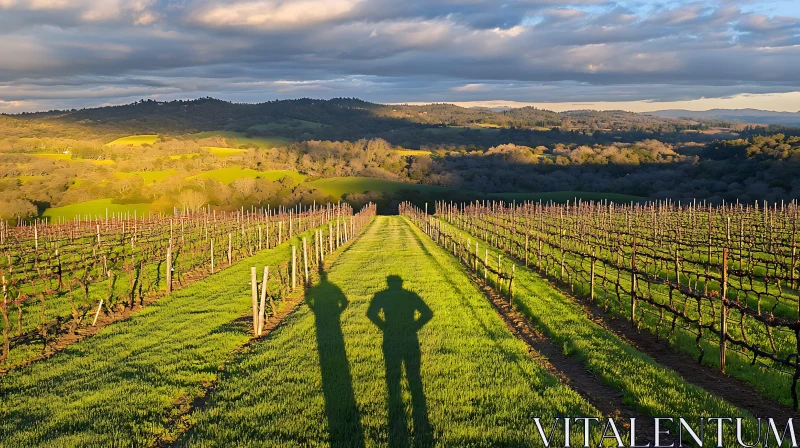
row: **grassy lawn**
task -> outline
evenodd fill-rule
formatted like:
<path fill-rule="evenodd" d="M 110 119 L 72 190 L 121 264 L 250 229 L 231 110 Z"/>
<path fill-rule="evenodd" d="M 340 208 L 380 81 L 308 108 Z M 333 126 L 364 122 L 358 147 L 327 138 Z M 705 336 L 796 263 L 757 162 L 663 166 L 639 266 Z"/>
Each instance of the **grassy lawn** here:
<path fill-rule="evenodd" d="M 17 179 L 22 183 L 24 183 L 35 180 L 43 180 L 47 178 L 49 176 L 43 175 L 36 175 L 26 176 L 22 175 L 24 176 L 17 176 Z"/>
<path fill-rule="evenodd" d="M 135 210 L 139 216 L 145 216 L 148 212 L 149 204 L 113 204 L 111 199 L 99 199 L 95 200 L 82 202 L 60 207 L 49 208 L 43 213 L 43 217 L 46 217 L 52 220 L 59 218 L 70 220 L 79 215 L 82 219 L 86 214 L 95 217 L 105 217 L 106 210 L 108 210 L 109 215 L 113 213 L 124 213 L 129 212 L 132 216 Z"/>
<path fill-rule="evenodd" d="M 514 337 L 454 259 L 400 217 L 378 217 L 355 244 L 347 249 L 330 269 L 325 279 L 306 294 L 306 303 L 270 336 L 248 348 L 228 369 L 205 408 L 194 416 L 195 427 L 182 442 L 189 446 L 320 446 L 430 446 L 535 446 L 539 441 L 532 416 L 599 415 L 585 400 L 556 380 L 531 359 L 524 343 Z"/>
<path fill-rule="evenodd" d="M 241 132 L 227 131 L 209 131 L 193 134 L 193 136 L 198 139 L 214 137 L 224 137 L 229 144 L 237 147 L 242 146 L 265 149 L 282 146 L 292 142 L 292 140 L 284 137 L 271 136 L 269 137 L 247 137 L 245 133 Z"/>
<path fill-rule="evenodd" d="M 428 156 L 432 155 L 432 151 L 420 150 L 394 150 L 392 151 L 402 156 Z"/>
<path fill-rule="evenodd" d="M 382 179 L 366 177 L 357 177 L 338 177 L 321 179 L 307 182 L 312 186 L 333 197 L 338 198 L 347 193 L 362 193 L 366 191 L 385 192 L 395 192 L 403 190 L 431 191 L 435 192 L 439 191 L 443 192 L 452 189 L 436 186 L 408 183 Z"/>
<path fill-rule="evenodd" d="M 111 142 L 107 143 L 107 146 L 116 145 L 121 145 L 140 146 L 144 144 L 153 144 L 158 140 L 158 135 L 154 135 L 136 135 L 123 137 L 115 140 Z"/>
<path fill-rule="evenodd" d="M 96 335 L 69 346 L 60 354 L 0 377 L 0 445 L 24 447 L 41 446 L 154 446 L 158 440 L 169 440 L 176 435 L 169 430 L 168 421 L 204 392 L 206 388 L 218 379 L 220 367 L 234 358 L 234 352 L 250 339 L 250 327 L 234 320 L 251 315 L 250 266 L 276 266 L 287 261 L 291 255 L 290 244 L 298 244 L 297 238 L 244 260 L 203 280 L 181 289 L 138 312 L 132 318 L 106 326 Z"/>
<path fill-rule="evenodd" d="M 220 157 L 227 157 L 242 154 L 248 151 L 244 149 L 233 148 L 217 147 L 204 147 L 202 148 L 208 150 L 210 154 Z"/>
<path fill-rule="evenodd" d="M 278 180 L 284 177 L 288 176 L 294 179 L 298 183 L 304 180 L 306 176 L 295 171 L 287 170 L 259 171 L 248 169 L 244 169 L 237 167 L 228 167 L 204 172 L 187 178 L 188 179 L 215 179 L 225 184 L 229 184 L 240 178 L 265 178 L 271 180 Z"/>

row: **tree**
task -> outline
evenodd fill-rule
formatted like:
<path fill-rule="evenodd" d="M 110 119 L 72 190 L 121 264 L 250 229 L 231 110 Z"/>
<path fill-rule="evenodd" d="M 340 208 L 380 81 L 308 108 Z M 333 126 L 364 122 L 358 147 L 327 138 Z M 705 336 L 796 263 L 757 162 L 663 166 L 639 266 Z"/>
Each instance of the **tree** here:
<path fill-rule="evenodd" d="M 36 216 L 38 212 L 37 208 L 29 201 L 21 199 L 12 199 L 10 200 L 0 200 L 0 219 L 6 220 L 15 219 L 23 219 Z"/>
<path fill-rule="evenodd" d="M 192 212 L 198 212 L 208 201 L 206 195 L 202 192 L 191 189 L 187 189 L 180 192 L 178 199 L 178 203 L 182 209 L 186 209 Z"/>

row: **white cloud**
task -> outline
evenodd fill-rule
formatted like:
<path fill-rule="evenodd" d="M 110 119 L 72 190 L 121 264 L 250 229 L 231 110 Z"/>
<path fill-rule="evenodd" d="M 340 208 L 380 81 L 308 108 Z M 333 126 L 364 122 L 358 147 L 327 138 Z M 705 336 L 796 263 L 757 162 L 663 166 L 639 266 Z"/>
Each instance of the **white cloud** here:
<path fill-rule="evenodd" d="M 473 92 L 485 90 L 485 85 L 478 83 L 471 83 L 452 88 L 452 91 L 457 92 Z"/>
<path fill-rule="evenodd" d="M 168 97 L 213 95 L 248 101 L 302 92 L 323 96 L 364 96 L 377 101 L 397 100 L 514 99 L 545 101 L 583 97 L 591 101 L 624 100 L 675 100 L 749 93 L 783 93 L 800 89 L 800 18 L 743 12 L 736 1 L 715 2 L 703 5 L 696 1 L 678 0 L 657 6 L 602 0 L 505 0 L 501 3 L 455 0 L 0 0 L 0 86 L 0 100 L 21 101 L 32 97 L 44 103 L 50 97 L 58 104 L 86 104 L 101 91 L 105 101 L 123 100 L 134 94 Z M 112 82 L 115 88 L 102 90 L 102 84 Z M 58 99 L 57 88 L 69 93 Z"/>
<path fill-rule="evenodd" d="M 305 27 L 324 22 L 344 18 L 361 0 L 258 0 L 256 1 L 241 1 L 216 5 L 198 11 L 191 16 L 195 22 L 212 27 L 249 27 L 268 30 L 273 29 L 283 29 L 293 27 Z"/>

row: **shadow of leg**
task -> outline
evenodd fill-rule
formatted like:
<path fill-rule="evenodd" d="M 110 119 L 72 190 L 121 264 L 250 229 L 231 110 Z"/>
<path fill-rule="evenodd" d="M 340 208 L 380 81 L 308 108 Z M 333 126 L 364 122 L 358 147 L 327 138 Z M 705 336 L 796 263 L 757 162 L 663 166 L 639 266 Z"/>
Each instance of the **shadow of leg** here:
<path fill-rule="evenodd" d="M 360 448 L 365 446 L 363 429 L 353 387 L 346 351 L 344 336 L 341 326 L 341 314 L 347 306 L 347 300 L 342 291 L 323 276 L 321 283 L 308 292 L 307 301 L 315 314 L 316 332 L 326 416 L 328 422 L 329 440 L 332 447 Z"/>
<path fill-rule="evenodd" d="M 433 435 L 428 416 L 426 398 L 424 393 L 421 375 L 421 358 L 419 344 L 415 334 L 412 342 L 410 340 L 405 347 L 405 369 L 411 395 L 412 403 L 413 439 L 413 447 L 429 447 L 433 446 Z"/>
<path fill-rule="evenodd" d="M 386 368 L 386 379 L 388 395 L 387 403 L 388 407 L 389 439 L 389 447 L 394 448 L 404 448 L 409 446 L 409 435 L 407 427 L 407 419 L 402 399 L 401 381 L 402 373 L 402 358 L 398 352 L 399 346 L 391 346 L 385 343 L 384 348 L 384 352 Z"/>

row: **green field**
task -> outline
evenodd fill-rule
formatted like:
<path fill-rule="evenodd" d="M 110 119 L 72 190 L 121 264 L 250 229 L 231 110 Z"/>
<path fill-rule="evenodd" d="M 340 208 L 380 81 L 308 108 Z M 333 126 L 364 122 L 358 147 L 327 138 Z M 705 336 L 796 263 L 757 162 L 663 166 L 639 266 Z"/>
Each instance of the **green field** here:
<path fill-rule="evenodd" d="M 440 192 L 448 191 L 452 189 L 437 186 L 433 186 L 421 184 L 415 184 L 389 180 L 367 177 L 338 177 L 321 179 L 308 182 L 308 184 L 335 198 L 341 198 L 344 194 L 351 193 L 362 193 L 366 191 L 381 192 L 395 192 L 405 190 Z"/>
<path fill-rule="evenodd" d="M 106 217 L 106 210 L 108 210 L 109 215 L 113 213 L 129 213 L 133 215 L 135 211 L 140 216 L 147 216 L 149 204 L 113 204 L 111 199 L 100 199 L 90 201 L 82 202 L 60 207 L 49 208 L 41 215 L 52 220 L 61 219 L 71 220 L 77 216 L 83 217 L 87 215 L 94 217 Z"/>
<path fill-rule="evenodd" d="M 220 157 L 227 157 L 242 154 L 247 152 L 247 150 L 236 148 L 214 147 L 204 147 L 202 148 L 208 150 L 210 154 Z"/>
<path fill-rule="evenodd" d="M 145 184 L 149 184 L 158 182 L 162 181 L 171 176 L 175 175 L 178 172 L 175 170 L 163 170 L 159 171 L 150 171 L 128 172 L 114 172 L 115 177 L 122 179 L 138 176 L 142 178 Z"/>
<path fill-rule="evenodd" d="M 148 134 L 150 135 L 136 135 L 119 138 L 111 142 L 107 143 L 107 146 L 117 145 L 140 146 L 144 144 L 153 145 L 158 139 L 158 135 Z"/>
<path fill-rule="evenodd" d="M 287 261 L 291 254 L 290 244 L 299 244 L 297 237 L 291 241 L 246 259 L 203 280 L 178 290 L 135 314 L 132 318 L 109 325 L 94 336 L 72 345 L 54 357 L 0 377 L 0 445 L 16 447 L 51 446 L 152 446 L 172 439 L 182 426 L 168 423 L 217 380 L 222 366 L 233 359 L 235 352 L 251 339 L 250 328 L 237 322 L 238 318 L 249 315 L 251 306 L 249 278 L 251 266 L 276 266 Z"/>
<path fill-rule="evenodd" d="M 285 145 L 292 142 L 292 140 L 284 137 L 247 137 L 245 133 L 241 132 L 227 131 L 210 131 L 193 134 L 193 137 L 200 139 L 215 137 L 220 137 L 225 138 L 226 142 L 231 145 L 237 147 L 243 146 L 264 149 L 268 149 Z"/>
<path fill-rule="evenodd" d="M 506 330 L 505 325 L 480 292 L 465 275 L 455 260 L 399 217 L 378 217 L 331 267 L 325 280 L 307 292 L 306 303 L 281 328 L 243 353 L 221 379 L 218 390 L 194 418 L 196 426 L 183 441 L 190 446 L 287 446 L 430 446 L 433 441 L 439 446 L 531 446 L 537 439 L 533 416 L 599 415 L 585 400 L 556 380 L 529 356 L 525 345 Z M 378 327 L 370 319 L 382 319 Z"/>
<path fill-rule="evenodd" d="M 407 150 L 396 150 L 392 151 L 402 156 L 428 156 L 432 155 L 432 151 L 420 150 L 409 150 L 405 149 Z"/>
<path fill-rule="evenodd" d="M 745 438 L 752 441 L 754 422 L 750 414 L 690 383 L 595 322 L 581 306 L 521 264 L 516 265 L 514 307 L 548 339 L 581 369 L 608 386 L 612 396 L 583 396 L 574 391 L 568 369 L 555 376 L 546 359 L 513 334 L 461 262 L 404 217 L 374 217 L 360 237 L 333 258 L 317 283 L 306 290 L 304 302 L 266 337 L 254 340 L 251 334 L 250 266 L 276 266 L 290 259 L 292 243 L 302 248 L 300 237 L 246 259 L 203 280 L 180 289 L 125 319 L 101 329 L 98 334 L 68 346 L 62 353 L 0 377 L 0 446 L 143 446 L 418 447 L 503 447 L 542 446 L 533 416 L 548 422 L 563 416 L 600 417 L 619 416 L 615 410 L 603 415 L 592 403 L 599 398 L 635 411 L 639 417 L 681 416 L 694 421 L 697 417 L 734 416 L 746 419 Z M 491 261 L 503 253 L 480 240 Z M 443 228 L 465 238 L 473 237 L 444 223 Z M 557 431 L 552 447 L 565 445 Z M 582 440 L 578 427 L 573 427 L 573 441 Z M 726 433 L 725 446 L 734 446 L 730 433 Z M 596 432 L 589 446 L 599 446 Z"/>
<path fill-rule="evenodd" d="M 17 176 L 17 179 L 22 183 L 24 183 L 35 180 L 43 180 L 47 178 L 49 176 L 41 175 L 33 175 L 29 176 Z"/>
<path fill-rule="evenodd" d="M 240 178 L 262 178 L 275 181 L 288 176 L 298 183 L 304 180 L 306 176 L 295 171 L 287 170 L 259 171 L 248 169 L 242 169 L 238 167 L 228 167 L 204 172 L 187 178 L 188 179 L 215 179 L 225 184 L 229 184 Z"/>
<path fill-rule="evenodd" d="M 624 401 L 643 414 L 656 416 L 675 415 L 696 417 L 703 416 L 730 415 L 750 417 L 748 413 L 696 386 L 689 384 L 673 371 L 657 363 L 652 359 L 593 321 L 579 304 L 573 302 L 538 275 L 522 265 L 517 265 L 514 279 L 516 307 L 525 315 L 549 338 L 567 354 L 581 361 L 592 374 L 621 393 Z M 488 259 L 493 260 L 504 253 L 481 240 L 442 221 L 443 227 L 449 232 L 479 243 L 481 250 L 488 250 Z"/>

